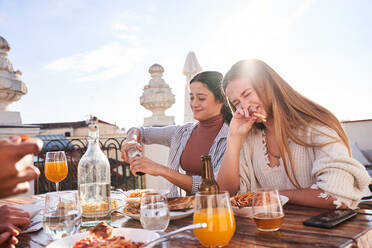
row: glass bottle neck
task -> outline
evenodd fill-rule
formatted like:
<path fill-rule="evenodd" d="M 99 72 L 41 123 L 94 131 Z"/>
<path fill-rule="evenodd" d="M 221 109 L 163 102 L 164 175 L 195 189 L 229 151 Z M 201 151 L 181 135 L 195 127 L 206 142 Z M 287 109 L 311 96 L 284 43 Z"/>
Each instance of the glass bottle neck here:
<path fill-rule="evenodd" d="M 213 180 L 214 180 L 213 172 L 211 164 L 211 161 L 207 159 L 203 161 L 202 168 L 202 177 L 206 179 Z"/>

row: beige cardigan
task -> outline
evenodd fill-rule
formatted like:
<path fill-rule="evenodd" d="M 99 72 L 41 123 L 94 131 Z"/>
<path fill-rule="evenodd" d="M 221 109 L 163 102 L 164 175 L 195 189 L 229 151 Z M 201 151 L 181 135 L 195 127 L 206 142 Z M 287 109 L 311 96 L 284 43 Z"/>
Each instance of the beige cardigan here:
<path fill-rule="evenodd" d="M 321 188 L 325 193 L 320 194 L 319 197 L 325 198 L 330 195 L 337 199 L 333 202 L 338 208 L 343 202 L 350 208 L 356 208 L 366 189 L 372 181 L 364 166 L 354 159 L 349 157 L 347 147 L 341 142 L 334 143 L 318 148 L 304 147 L 289 140 L 289 147 L 292 153 L 295 173 L 301 188 Z M 280 158 L 280 166 L 272 168 L 268 166 L 268 157 L 266 154 L 266 147 L 263 141 L 262 131 L 254 129 L 250 131 L 243 143 L 240 155 L 240 193 L 251 191 L 261 187 L 268 188 L 275 188 L 280 190 L 295 189 L 297 188 L 291 184 L 285 171 L 283 162 Z M 338 137 L 335 131 L 327 127 L 323 127 L 317 126 L 298 133 L 308 142 L 316 144 L 323 144 L 332 140 L 323 133 L 333 136 Z M 289 174 L 293 179 L 293 173 Z"/>

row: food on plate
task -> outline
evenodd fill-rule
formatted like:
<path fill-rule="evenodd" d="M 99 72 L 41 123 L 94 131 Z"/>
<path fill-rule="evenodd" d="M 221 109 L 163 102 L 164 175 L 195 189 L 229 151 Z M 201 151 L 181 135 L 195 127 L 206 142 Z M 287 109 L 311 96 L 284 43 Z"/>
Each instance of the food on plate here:
<path fill-rule="evenodd" d="M 195 196 L 186 196 L 184 197 L 179 197 L 169 198 L 168 200 L 168 204 L 169 210 L 179 210 L 195 208 L 194 207 Z"/>
<path fill-rule="evenodd" d="M 98 202 L 100 203 L 94 202 L 85 202 L 83 203 L 82 204 L 82 210 L 83 214 L 85 213 L 89 213 L 107 211 L 108 209 L 108 204 L 105 202 Z M 115 199 L 111 199 L 111 209 L 115 209 L 118 205 L 117 201 Z"/>
<path fill-rule="evenodd" d="M 100 239 L 107 239 L 112 237 L 113 236 L 112 231 L 113 231 L 112 228 L 105 223 L 103 222 L 102 222 L 98 224 L 90 230 L 90 234 L 94 237 Z"/>
<path fill-rule="evenodd" d="M 259 206 L 263 205 L 262 202 L 262 194 L 260 193 L 247 192 L 247 193 L 235 195 L 233 199 L 231 199 L 231 205 L 237 207 L 241 208 L 244 207 L 252 207 L 253 203 L 253 195 L 255 195 L 255 199 L 258 201 L 254 204 L 257 206 L 258 205 Z M 266 195 L 266 202 L 270 202 L 270 196 L 268 195 Z"/>
<path fill-rule="evenodd" d="M 140 197 L 143 195 L 141 194 L 152 192 L 151 190 L 136 190 L 138 191 L 130 192 L 130 193 L 128 197 L 131 198 L 135 198 Z"/>
<path fill-rule="evenodd" d="M 94 227 L 90 231 L 90 236 L 83 238 L 79 240 L 74 244 L 73 248 L 111 248 L 117 248 L 121 247 L 132 248 L 139 248 L 145 243 L 141 242 L 134 242 L 127 240 L 122 236 L 113 236 L 113 229 L 105 223 L 101 222 Z"/>
<path fill-rule="evenodd" d="M 124 207 L 123 212 L 126 213 L 134 215 L 139 215 L 140 213 L 140 204 L 138 203 L 129 203 Z"/>
<path fill-rule="evenodd" d="M 195 196 L 186 196 L 184 197 L 180 197 L 168 198 L 168 206 L 170 211 L 185 210 L 194 208 L 194 206 Z M 129 214 L 135 215 L 139 215 L 140 213 L 140 203 L 138 202 L 127 202 L 127 205 L 124 207 L 123 212 Z"/>
<path fill-rule="evenodd" d="M 235 195 L 233 199 L 231 201 L 232 206 L 239 207 L 248 207 L 252 206 L 253 194 L 252 192 L 248 192 L 244 194 L 239 194 Z"/>

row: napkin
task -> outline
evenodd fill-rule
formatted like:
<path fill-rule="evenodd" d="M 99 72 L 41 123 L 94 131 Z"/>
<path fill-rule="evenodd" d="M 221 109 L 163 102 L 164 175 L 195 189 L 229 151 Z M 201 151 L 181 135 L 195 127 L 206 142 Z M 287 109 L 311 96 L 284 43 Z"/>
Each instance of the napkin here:
<path fill-rule="evenodd" d="M 29 213 L 31 219 L 38 214 L 43 207 L 42 202 L 37 202 L 33 204 L 19 205 L 14 205 L 12 206 L 23 210 L 24 211 Z"/>
<path fill-rule="evenodd" d="M 41 210 L 43 207 L 43 202 L 37 202 L 33 204 L 19 205 L 14 205 L 12 206 L 23 210 L 24 211 L 29 213 L 31 220 L 30 226 L 25 230 L 22 231 L 22 233 L 27 233 L 34 232 L 40 230 L 43 226 L 42 219 L 42 215 L 40 214 L 38 214 Z"/>
<path fill-rule="evenodd" d="M 38 219 L 32 219 L 31 222 L 30 226 L 25 230 L 22 231 L 22 233 L 28 233 L 37 231 L 43 228 L 42 216 L 39 216 L 42 218 Z"/>

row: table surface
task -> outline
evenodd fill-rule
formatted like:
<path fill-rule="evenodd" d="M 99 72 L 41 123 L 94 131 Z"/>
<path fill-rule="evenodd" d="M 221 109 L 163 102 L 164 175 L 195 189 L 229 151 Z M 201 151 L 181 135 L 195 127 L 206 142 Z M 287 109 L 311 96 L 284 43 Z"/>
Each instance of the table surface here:
<path fill-rule="evenodd" d="M 360 204 L 360 209 L 358 215 L 347 221 L 331 229 L 327 229 L 304 226 L 302 223 L 305 219 L 328 210 L 300 206 L 288 204 L 284 206 L 285 218 L 282 226 L 280 230 L 275 232 L 263 232 L 257 231 L 255 224 L 250 218 L 243 218 L 235 215 L 236 225 L 236 230 L 234 235 L 230 242 L 226 247 L 316 247 L 357 247 L 360 240 L 368 235 L 372 236 L 372 201 Z M 16 247 L 44 247 L 51 242 L 44 231 L 41 230 L 37 232 L 26 234 L 21 234 L 19 237 L 20 242 Z M 202 247 L 191 231 L 179 234 L 170 240 L 155 247 Z M 125 216 L 119 213 L 115 213 L 112 218 L 115 226 L 138 228 L 142 228 L 140 222 Z M 28 196 L 30 197 L 15 198 L 0 200 L 0 205 L 5 204 L 30 204 L 42 199 L 42 196 Z M 192 223 L 192 215 L 182 219 L 171 221 L 166 231 L 169 232 Z"/>

